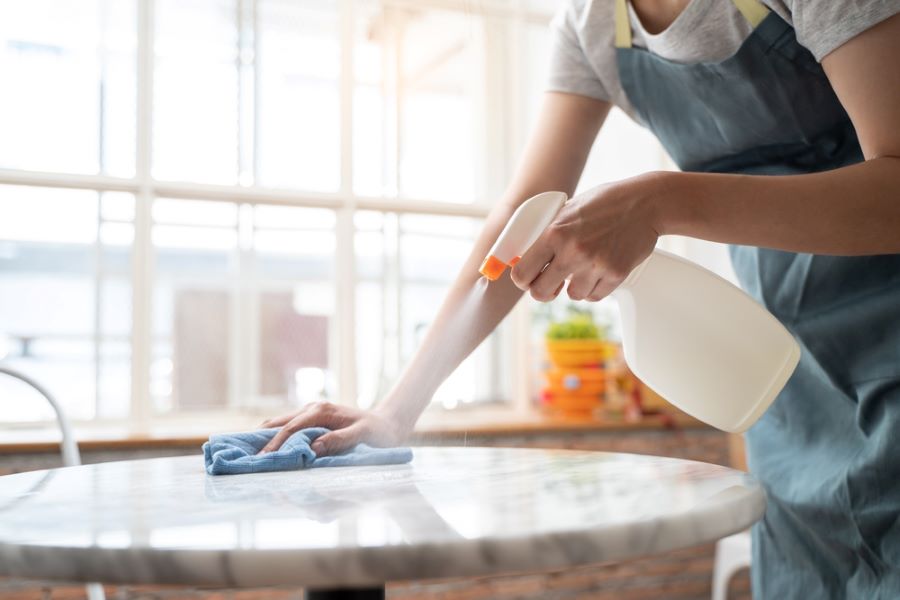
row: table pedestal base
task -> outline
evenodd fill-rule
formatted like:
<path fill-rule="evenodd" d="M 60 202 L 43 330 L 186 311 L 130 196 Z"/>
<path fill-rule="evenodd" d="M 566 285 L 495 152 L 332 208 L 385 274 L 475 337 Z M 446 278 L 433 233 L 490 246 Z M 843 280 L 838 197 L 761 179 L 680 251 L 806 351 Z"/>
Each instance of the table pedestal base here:
<path fill-rule="evenodd" d="M 377 588 L 337 589 L 328 589 L 306 590 L 305 597 L 306 600 L 385 600 L 385 591 L 383 587 Z"/>

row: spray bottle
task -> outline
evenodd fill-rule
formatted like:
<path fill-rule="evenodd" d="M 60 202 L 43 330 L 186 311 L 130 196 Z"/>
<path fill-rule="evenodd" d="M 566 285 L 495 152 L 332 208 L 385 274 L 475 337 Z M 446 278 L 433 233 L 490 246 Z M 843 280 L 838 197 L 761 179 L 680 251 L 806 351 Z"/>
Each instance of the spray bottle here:
<path fill-rule="evenodd" d="M 660 250 L 654 250 L 612 294 L 618 303 L 621 315 L 624 358 L 629 367 L 645 384 L 681 410 L 721 430 L 738 433 L 745 431 L 761 417 L 791 376 L 800 358 L 799 345 L 780 322 L 739 288 L 715 274 L 687 260 Z M 553 220 L 568 198 L 563 192 L 546 192 L 529 199 L 516 210 L 482 264 L 480 271 L 488 280 L 497 280 L 508 267 L 514 265 Z"/>

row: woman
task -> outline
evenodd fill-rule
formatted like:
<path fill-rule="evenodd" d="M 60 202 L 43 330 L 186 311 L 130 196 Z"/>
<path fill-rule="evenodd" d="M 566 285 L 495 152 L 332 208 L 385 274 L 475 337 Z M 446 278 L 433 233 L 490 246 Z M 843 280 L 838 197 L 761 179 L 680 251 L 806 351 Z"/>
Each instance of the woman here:
<path fill-rule="evenodd" d="M 679 234 L 731 244 L 732 260 L 742 284 L 792 331 L 803 349 L 801 364 L 780 397 L 747 437 L 751 469 L 767 488 L 770 508 L 754 530 L 754 594 L 766 598 L 900 598 L 900 446 L 893 441 L 900 424 L 900 17 L 900 2 L 813 0 L 599 0 L 571 0 L 554 22 L 555 43 L 550 87 L 536 129 L 506 195 L 493 212 L 425 340 L 393 391 L 372 412 L 319 404 L 265 424 L 285 427 L 266 449 L 273 450 L 296 429 L 319 424 L 335 430 L 319 440 L 317 451 L 332 452 L 362 440 L 391 445 L 408 433 L 438 385 L 504 317 L 525 290 L 540 302 L 554 299 L 567 280 L 570 298 L 596 301 L 606 296 L 650 253 L 661 234 Z M 518 204 L 540 191 L 574 191 L 593 142 L 612 104 L 619 106 L 656 134 L 683 172 L 651 173 L 592 189 L 570 201 L 547 231 L 504 279 L 488 288 L 483 311 L 463 329 L 453 324 L 456 313 L 477 280 L 477 266 Z M 464 344 L 450 343 L 461 329 L 470 333 Z"/>

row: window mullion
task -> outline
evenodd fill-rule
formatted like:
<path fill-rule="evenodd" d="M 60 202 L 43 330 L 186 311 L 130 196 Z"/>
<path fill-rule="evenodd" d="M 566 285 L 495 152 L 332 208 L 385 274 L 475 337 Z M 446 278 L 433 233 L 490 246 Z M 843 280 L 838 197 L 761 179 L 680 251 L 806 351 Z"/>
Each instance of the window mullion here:
<path fill-rule="evenodd" d="M 135 204 L 133 249 L 132 254 L 132 299 L 131 422 L 137 431 L 146 431 L 151 417 L 150 376 L 150 365 L 152 358 L 152 325 L 151 321 L 152 283 L 152 204 L 154 196 L 151 175 L 154 54 L 153 42 L 154 34 L 154 0 L 138 0 L 138 29 L 136 170 L 138 185 Z"/>
<path fill-rule="evenodd" d="M 259 158 L 260 154 L 259 150 L 260 134 L 259 136 L 261 118 L 260 109 L 261 104 L 260 93 L 261 88 L 260 61 L 260 42 L 261 38 L 258 0 L 248 0 L 251 2 L 253 37 L 252 62 L 253 86 L 252 159 L 251 164 L 253 185 L 256 185 L 260 177 Z"/>
<path fill-rule="evenodd" d="M 356 405 L 357 401 L 356 337 L 356 305 L 355 300 L 356 282 L 354 246 L 354 233 L 353 210 L 350 206 L 338 210 L 335 233 L 337 249 L 336 256 L 336 280 L 334 284 L 336 299 L 336 309 L 333 321 L 337 335 L 336 372 L 338 386 L 338 401 L 343 404 Z"/>
<path fill-rule="evenodd" d="M 347 197 L 352 197 L 353 191 L 353 110 L 354 74 L 354 13 L 352 0 L 342 0 L 339 4 L 339 28 L 341 56 L 340 71 L 340 88 L 341 110 L 340 115 L 341 137 L 341 193 Z"/>
<path fill-rule="evenodd" d="M 96 215 L 97 232 L 94 241 L 93 253 L 94 269 L 94 298 L 93 331 L 94 385 L 94 405 L 93 418 L 97 419 L 102 412 L 102 403 L 103 397 L 101 393 L 102 361 L 102 355 L 101 348 L 103 340 L 103 318 L 104 284 L 105 274 L 103 270 L 103 248 L 101 239 L 103 228 L 103 220 L 102 216 L 104 193 L 97 191 L 97 208 Z"/>
<path fill-rule="evenodd" d="M 527 412 L 531 407 L 532 376 L 530 367 L 532 362 L 531 317 L 530 302 L 520 302 L 513 308 L 510 321 L 510 333 L 502 343 L 507 344 L 507 356 L 511 357 L 510 371 L 512 384 L 510 391 L 514 408 L 520 412 Z M 516 11 L 511 23 L 511 32 L 505 39 L 506 59 L 508 63 L 508 75 L 505 79 L 506 98 L 517 99 L 522 97 L 523 66 L 520 49 L 524 47 L 525 39 L 525 13 L 517 2 Z M 507 180 L 511 180 L 515 167 L 516 155 L 524 145 L 528 125 L 522 101 L 511 101 L 510 105 L 503 165 Z"/>
<path fill-rule="evenodd" d="M 254 168 L 256 127 L 255 119 L 256 109 L 256 82 L 255 71 L 256 25 L 255 0 L 238 0 L 236 13 L 238 37 L 236 63 L 238 79 L 238 183 L 243 186 L 253 185 L 256 173 Z"/>
<path fill-rule="evenodd" d="M 401 116 L 403 96 L 402 73 L 402 25 L 404 18 L 402 11 L 384 6 L 385 42 L 383 48 L 383 61 L 382 66 L 385 134 L 385 159 L 388 164 L 385 186 L 387 195 L 398 196 L 402 195 L 400 167 L 402 151 L 401 146 Z"/>
<path fill-rule="evenodd" d="M 341 173 L 340 188 L 344 199 L 342 208 L 337 212 L 336 229 L 336 258 L 334 287 L 336 304 L 335 325 L 337 332 L 336 372 L 337 376 L 338 400 L 342 404 L 357 405 L 356 332 L 356 280 L 354 242 L 355 230 L 354 226 L 355 198 L 353 194 L 353 102 L 354 80 L 354 13 L 352 0 L 341 0 L 338 5 L 341 58 L 340 67 L 340 80 Z"/>

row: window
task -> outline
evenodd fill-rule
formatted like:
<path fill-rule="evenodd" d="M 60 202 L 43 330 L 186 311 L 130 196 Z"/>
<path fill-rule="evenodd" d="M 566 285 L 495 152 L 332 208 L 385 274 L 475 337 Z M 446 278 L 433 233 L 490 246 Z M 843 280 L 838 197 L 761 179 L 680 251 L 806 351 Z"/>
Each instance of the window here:
<path fill-rule="evenodd" d="M 446 291 L 468 254 L 471 240 L 481 228 L 481 220 L 463 217 L 404 214 L 361 211 L 356 213 L 357 325 L 357 349 L 359 406 L 368 407 L 384 394 L 418 346 Z M 509 399 L 511 392 L 508 379 L 493 372 L 510 373 L 503 361 L 504 350 L 509 347 L 508 325 L 504 325 L 464 362 L 435 394 L 434 402 L 450 410 L 461 404 Z"/>
<path fill-rule="evenodd" d="M 0 5 L 0 76 L 10 93 L 0 98 L 0 329 L 0 360 L 45 382 L 76 420 L 130 420 L 144 427 L 176 415 L 271 413 L 317 398 L 370 406 L 390 387 L 418 344 L 494 199 L 502 191 L 537 102 L 515 102 L 540 89 L 551 1 L 470 3 L 464 2 L 229 0 L 44 0 Z M 493 334 L 435 395 L 435 404 L 445 408 L 511 399 L 515 326 L 511 321 Z M 42 420 L 50 414 L 15 382 L 0 380 L 0 394 L 10 399 L 4 420 Z"/>
<path fill-rule="evenodd" d="M 56 394 L 69 414 L 79 420 L 128 420 L 138 428 L 185 416 L 270 415 L 318 398 L 369 407 L 388 390 L 417 346 L 493 201 L 502 193 L 537 113 L 549 51 L 548 25 L 556 0 L 420 0 L 36 0 L 0 3 L 0 78 L 8 92 L 0 101 L 0 361 L 35 376 Z M 497 402 L 525 404 L 538 388 L 527 384 L 536 354 L 527 350 L 536 333 L 528 318 L 533 305 L 526 301 L 452 376 L 434 397 L 434 407 L 446 409 Z M 652 137 L 614 110 L 589 159 L 582 187 L 670 164 Z M 43 420 L 50 412 L 27 399 L 27 389 L 0 378 L 6 421 Z"/>
<path fill-rule="evenodd" d="M 241 166 L 239 153 L 240 133 L 240 78 L 244 74 L 240 26 L 236 0 L 158 0 L 153 3 L 151 30 L 153 71 L 143 76 L 152 76 L 152 175 L 159 179 L 236 185 Z"/>
<path fill-rule="evenodd" d="M 99 173 L 123 177 L 133 176 L 135 172 L 136 131 L 135 122 L 136 48 L 137 44 L 135 3 L 112 0 L 86 0 L 74 3 L 63 0 L 37 0 L 33 2 L 6 2 L 0 8 L 0 67 L 5 93 L 0 94 L 0 166 L 7 168 L 69 173 Z"/>
<path fill-rule="evenodd" d="M 37 377 L 60 401 L 68 414 L 77 419 L 115 419 L 129 414 L 131 353 L 131 246 L 133 238 L 134 196 L 126 193 L 24 186 L 0 185 L 0 296 L 0 361 Z M 53 415 L 43 403 L 14 401 L 28 390 L 7 378 L 0 378 L 0 397 L 5 398 L 4 417 L 10 420 L 31 420 Z"/>
<path fill-rule="evenodd" d="M 155 253 L 152 348 L 150 391 L 155 414 L 228 408 L 279 408 L 304 400 L 334 397 L 335 384 L 330 353 L 333 346 L 334 294 L 335 213 L 327 209 L 158 198 L 154 203 L 152 240 Z"/>

